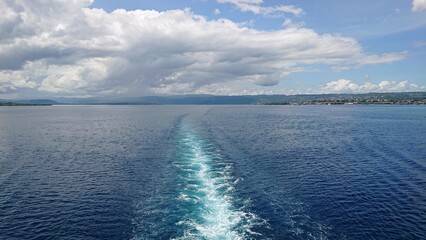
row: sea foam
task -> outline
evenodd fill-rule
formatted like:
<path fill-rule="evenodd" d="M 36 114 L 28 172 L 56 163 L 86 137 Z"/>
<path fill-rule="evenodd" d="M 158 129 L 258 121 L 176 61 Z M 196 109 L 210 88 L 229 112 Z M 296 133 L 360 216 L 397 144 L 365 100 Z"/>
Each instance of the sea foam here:
<path fill-rule="evenodd" d="M 245 206 L 236 207 L 238 200 L 235 196 L 234 191 L 234 186 L 237 181 L 231 175 L 232 166 L 224 161 L 211 144 L 197 136 L 196 132 L 188 126 L 181 126 L 178 132 L 178 137 L 179 153 L 175 163 L 179 170 L 180 183 L 179 181 L 180 194 L 177 198 L 180 203 L 181 209 L 184 213 L 181 220 L 177 224 L 185 228 L 183 235 L 177 239 L 244 239 L 257 233 L 251 230 L 252 226 L 260 222 L 254 214 L 244 211 Z"/>

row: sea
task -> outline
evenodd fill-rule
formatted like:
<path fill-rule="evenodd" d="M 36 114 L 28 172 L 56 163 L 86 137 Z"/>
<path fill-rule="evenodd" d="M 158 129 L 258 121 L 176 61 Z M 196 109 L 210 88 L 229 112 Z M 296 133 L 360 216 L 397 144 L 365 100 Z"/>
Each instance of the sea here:
<path fill-rule="evenodd" d="M 130 239 L 371 239 L 426 239 L 426 106 L 257 106 L 251 105 L 183 106 L 98 106 L 0 107 L 0 239 Z"/>

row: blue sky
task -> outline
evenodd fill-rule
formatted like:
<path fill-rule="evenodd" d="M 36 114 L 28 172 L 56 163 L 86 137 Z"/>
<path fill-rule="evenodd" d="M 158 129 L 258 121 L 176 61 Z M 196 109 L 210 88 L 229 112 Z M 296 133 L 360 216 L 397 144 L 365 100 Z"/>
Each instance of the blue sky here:
<path fill-rule="evenodd" d="M 66 96 L 135 96 L 165 94 L 188 94 L 195 93 L 229 95 L 250 94 L 292 94 L 307 93 L 417 91 L 426 91 L 426 0 L 406 0 L 346 1 L 332 0 L 322 1 L 300 0 L 279 1 L 275 0 L 155 0 L 78 0 L 74 1 L 56 0 L 37 0 L 30 2 L 15 0 L 0 3 L 0 9 L 4 12 L 0 17 L 0 98 Z"/>

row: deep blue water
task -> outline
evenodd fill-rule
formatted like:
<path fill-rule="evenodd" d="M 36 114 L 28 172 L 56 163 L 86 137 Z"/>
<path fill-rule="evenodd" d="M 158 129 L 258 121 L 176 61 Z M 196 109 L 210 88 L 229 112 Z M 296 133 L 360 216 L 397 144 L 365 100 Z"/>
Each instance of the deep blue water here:
<path fill-rule="evenodd" d="M 426 107 L 418 106 L 56 106 L 52 107 L 0 107 L 0 239 L 340 239 L 426 239 Z"/>

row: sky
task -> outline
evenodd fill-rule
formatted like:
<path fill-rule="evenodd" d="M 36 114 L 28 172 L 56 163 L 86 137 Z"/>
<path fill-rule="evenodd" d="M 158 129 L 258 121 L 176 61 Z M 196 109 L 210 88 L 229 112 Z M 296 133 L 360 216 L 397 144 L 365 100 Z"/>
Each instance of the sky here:
<path fill-rule="evenodd" d="M 426 0 L 359 0 L 355 1 L 327 0 L 320 1 L 302 0 L 74 0 L 1 0 L 0 5 L 0 99 L 23 98 L 72 97 L 132 97 L 152 95 L 205 94 L 224 95 L 345 93 L 426 91 Z"/>

